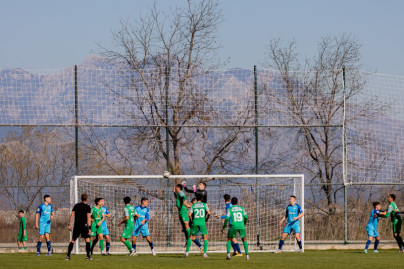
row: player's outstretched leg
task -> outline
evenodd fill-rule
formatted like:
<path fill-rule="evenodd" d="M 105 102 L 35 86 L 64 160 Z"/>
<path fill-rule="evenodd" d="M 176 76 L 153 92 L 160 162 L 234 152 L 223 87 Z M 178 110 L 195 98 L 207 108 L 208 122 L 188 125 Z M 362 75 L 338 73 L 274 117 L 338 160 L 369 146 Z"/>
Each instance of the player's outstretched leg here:
<path fill-rule="evenodd" d="M 275 253 L 282 253 L 282 249 L 284 242 L 284 241 L 286 238 L 288 234 L 289 233 L 283 233 L 281 239 L 280 238 L 278 249 Z"/>
<path fill-rule="evenodd" d="M 369 236 L 365 246 L 364 253 L 367 253 L 367 251 L 373 239 L 373 237 L 371 236 Z"/>
<path fill-rule="evenodd" d="M 154 248 L 154 245 L 152 241 L 150 236 L 146 236 L 146 240 L 148 241 L 149 245 L 150 248 L 153 255 L 154 256 L 156 256 L 156 252 Z"/>

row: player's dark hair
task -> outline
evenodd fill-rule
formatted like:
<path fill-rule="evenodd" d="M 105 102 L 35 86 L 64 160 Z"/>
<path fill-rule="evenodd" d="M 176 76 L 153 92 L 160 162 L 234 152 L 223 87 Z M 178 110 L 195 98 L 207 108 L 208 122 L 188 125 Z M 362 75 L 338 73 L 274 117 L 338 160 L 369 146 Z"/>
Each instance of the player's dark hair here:
<path fill-rule="evenodd" d="M 95 204 L 98 205 L 99 201 L 103 199 L 104 198 L 96 198 L 94 201 Z"/>
<path fill-rule="evenodd" d="M 124 197 L 123 200 L 125 204 L 129 204 L 131 202 L 131 198 L 127 196 L 128 197 Z"/>
<path fill-rule="evenodd" d="M 292 195 L 290 197 L 295 199 L 296 201 L 296 196 Z"/>
<path fill-rule="evenodd" d="M 143 203 L 143 201 L 148 201 L 148 198 L 144 197 L 142 198 L 141 199 L 141 203 Z"/>
<path fill-rule="evenodd" d="M 237 205 L 238 204 L 238 200 L 237 197 L 233 197 L 231 200 L 231 204 L 233 205 Z"/>
<path fill-rule="evenodd" d="M 51 196 L 49 195 L 44 195 L 44 200 L 49 197 Z"/>
<path fill-rule="evenodd" d="M 83 202 L 88 200 L 88 195 L 85 193 L 84 192 L 81 196 L 81 201 Z"/>
<path fill-rule="evenodd" d="M 178 184 L 175 186 L 181 189 L 179 190 L 183 190 L 183 185 L 181 184 Z"/>
<path fill-rule="evenodd" d="M 19 213 L 24 213 L 24 210 L 19 210 Z"/>
<path fill-rule="evenodd" d="M 224 196 L 223 197 L 226 202 L 230 201 L 231 199 L 230 195 L 228 194 L 224 194 Z"/>
<path fill-rule="evenodd" d="M 380 202 L 376 202 L 378 201 L 374 202 L 373 201 L 373 205 L 374 209 L 377 205 L 380 205 Z"/>
<path fill-rule="evenodd" d="M 393 202 L 396 198 L 396 195 L 394 194 L 389 194 L 389 198 L 390 196 L 393 200 Z"/>
<path fill-rule="evenodd" d="M 205 182 L 200 182 L 200 184 L 204 185 L 205 189 L 206 187 L 207 186 Z"/>
<path fill-rule="evenodd" d="M 191 203 L 193 203 L 197 201 L 197 199 L 196 198 L 192 198 L 191 201 Z"/>

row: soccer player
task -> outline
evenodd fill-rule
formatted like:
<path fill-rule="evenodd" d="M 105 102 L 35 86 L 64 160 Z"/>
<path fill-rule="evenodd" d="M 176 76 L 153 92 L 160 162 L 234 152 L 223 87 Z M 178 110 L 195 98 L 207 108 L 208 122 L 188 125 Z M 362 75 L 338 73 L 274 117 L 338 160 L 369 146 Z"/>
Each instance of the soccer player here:
<path fill-rule="evenodd" d="M 200 250 L 200 254 L 203 254 L 203 249 L 202 245 L 196 237 L 195 238 L 194 240 L 191 240 L 198 246 Z M 192 198 L 191 201 L 191 206 L 197 202 L 197 199 L 196 198 Z M 189 226 L 192 230 L 192 219 L 191 218 L 189 222 Z M 200 231 L 198 229 L 197 235 L 198 235 Z M 191 209 L 189 209 L 189 212 L 191 212 Z"/>
<path fill-rule="evenodd" d="M 134 228 L 134 222 L 135 208 L 130 204 L 131 200 L 131 198 L 126 196 L 123 200 L 125 205 L 124 214 L 124 218 L 118 224 L 119 227 L 121 224 L 125 224 L 125 228 L 121 235 L 121 242 L 123 242 L 128 249 L 130 253 L 129 254 L 130 256 L 134 256 L 136 252 L 135 251 L 133 247 L 131 245 L 129 239 L 131 238 Z"/>
<path fill-rule="evenodd" d="M 226 208 L 226 214 L 221 216 L 216 216 L 217 219 L 225 219 L 227 216 L 228 209 L 232 206 L 231 201 L 230 195 L 229 194 L 225 194 L 223 197 L 225 202 Z M 231 242 L 231 246 L 232 246 L 234 251 L 233 256 L 243 256 L 241 252 L 241 250 L 236 238 L 233 238 Z M 229 230 L 231 224 L 229 220 Z"/>
<path fill-rule="evenodd" d="M 86 243 L 86 254 L 87 252 L 86 260 L 93 260 L 90 255 L 91 250 L 90 249 L 91 220 L 91 207 L 87 204 L 88 198 L 88 194 L 82 194 L 81 197 L 82 202 L 75 204 L 72 210 L 68 225 L 68 228 L 71 232 L 72 226 L 71 224 L 74 217 L 74 226 L 72 235 L 72 239 L 68 247 L 68 252 L 65 260 L 70 260 L 70 255 L 76 240 L 80 237 L 84 238 Z"/>
<path fill-rule="evenodd" d="M 47 256 L 51 256 L 51 243 L 50 239 L 51 223 L 54 217 L 54 213 L 53 208 L 51 204 L 51 198 L 49 195 L 45 195 L 44 198 L 44 203 L 38 206 L 38 208 L 36 212 L 36 221 L 35 228 L 40 231 L 39 232 L 39 239 L 37 243 L 37 254 L 35 255 L 39 256 L 40 255 L 40 251 L 42 244 L 43 238 L 45 237 L 47 245 L 48 251 Z"/>
<path fill-rule="evenodd" d="M 109 253 L 110 247 L 110 237 L 106 219 L 111 217 L 111 213 L 109 212 L 107 206 L 106 208 L 105 203 L 102 207 L 104 218 L 105 216 L 105 220 L 104 220 L 101 225 L 102 227 L 102 231 L 104 238 L 105 236 L 106 244 L 106 254 L 109 255 L 111 254 Z"/>
<path fill-rule="evenodd" d="M 399 247 L 399 251 L 400 253 L 404 252 L 404 243 L 402 238 L 401 235 L 400 237 L 402 220 L 399 214 L 398 215 L 399 210 L 395 202 L 396 197 L 395 194 L 389 194 L 388 196 L 388 200 L 390 204 L 387 211 L 385 212 L 381 212 L 380 215 L 386 218 L 391 217 L 392 227 L 393 231 L 393 235 Z"/>
<path fill-rule="evenodd" d="M 20 226 L 18 235 L 17 244 L 20 250 L 21 248 L 22 245 L 26 251 L 27 247 L 26 244 L 27 238 L 26 219 L 25 219 L 23 210 L 20 210 L 19 213 L 20 222 Z"/>
<path fill-rule="evenodd" d="M 148 226 L 149 218 L 149 210 L 148 205 L 149 203 L 148 198 L 144 197 L 141 200 L 141 205 L 136 206 L 135 209 L 135 222 L 134 229 L 132 235 L 132 247 L 135 251 L 135 256 L 136 254 L 136 242 L 139 235 L 140 233 L 147 240 L 151 249 L 152 254 L 155 256 L 156 254 L 150 234 Z"/>
<path fill-rule="evenodd" d="M 178 209 L 179 217 L 180 222 L 182 227 L 182 231 L 183 231 L 185 236 L 186 242 L 187 243 L 190 236 L 190 234 L 189 217 L 187 208 L 191 208 L 191 205 L 187 203 L 187 200 L 185 195 L 183 191 L 183 185 L 179 184 L 177 184 L 177 185 L 173 187 L 173 192 L 176 199 L 176 205 Z"/>
<path fill-rule="evenodd" d="M 223 234 L 226 227 L 230 220 L 231 222 L 230 228 L 228 232 L 227 251 L 227 255 L 226 259 L 229 260 L 230 256 L 231 245 L 232 239 L 237 237 L 237 233 L 239 233 L 241 238 L 243 242 L 246 255 L 246 259 L 249 260 L 248 249 L 248 244 L 246 239 L 246 235 L 245 224 L 247 223 L 248 217 L 243 207 L 238 205 L 238 199 L 234 196 L 231 201 L 232 206 L 228 210 L 226 218 L 224 224 L 222 228 L 222 232 Z"/>
<path fill-rule="evenodd" d="M 303 253 L 301 241 L 300 236 L 300 223 L 299 219 L 304 216 L 304 213 L 301 208 L 297 203 L 296 205 L 296 198 L 293 194 L 289 198 L 289 204 L 286 209 L 286 213 L 285 215 L 281 220 L 279 224 L 281 225 L 286 218 L 287 222 L 287 223 L 285 227 L 280 241 L 278 251 L 275 253 L 281 253 L 282 251 L 282 247 L 287 236 L 290 235 L 292 230 L 294 231 L 298 245 L 300 249 L 300 252 Z"/>
<path fill-rule="evenodd" d="M 379 219 L 381 206 L 379 202 L 373 202 L 374 209 L 371 212 L 368 223 L 367 224 L 366 229 L 368 236 L 368 240 L 365 247 L 364 253 L 367 253 L 367 251 L 373 239 L 375 239 L 374 246 L 374 253 L 379 253 L 377 249 L 380 239 L 380 237 L 377 231 L 377 227 Z"/>
<path fill-rule="evenodd" d="M 206 222 L 209 218 L 210 212 L 209 208 L 207 204 L 202 202 L 202 195 L 196 194 L 197 203 L 193 204 L 189 213 L 189 218 L 192 219 L 192 225 L 190 233 L 191 237 L 187 241 L 187 246 L 185 256 L 188 257 L 191 244 L 191 241 L 196 239 L 195 238 L 199 230 L 204 240 L 204 249 L 203 247 L 204 258 L 208 258 L 207 252 L 208 244 L 207 233 Z"/>
<path fill-rule="evenodd" d="M 186 183 L 185 181 L 183 182 L 182 183 L 185 191 L 189 193 L 194 193 L 196 198 L 198 195 L 202 197 L 202 201 L 203 203 L 207 203 L 207 198 L 206 183 L 204 182 L 200 182 L 198 185 L 198 190 L 194 184 L 193 189 L 189 189 L 186 187 Z"/>
<path fill-rule="evenodd" d="M 102 207 L 104 203 L 104 199 L 102 198 L 96 198 L 94 202 L 95 206 L 91 208 L 91 216 L 92 220 L 91 227 L 91 235 L 93 242 L 92 240 L 91 249 L 91 254 L 93 254 L 93 252 L 94 248 L 98 241 L 100 242 L 101 253 L 102 255 L 106 255 L 104 252 L 103 230 L 102 226 L 102 222 L 106 221 L 105 220 Z"/>

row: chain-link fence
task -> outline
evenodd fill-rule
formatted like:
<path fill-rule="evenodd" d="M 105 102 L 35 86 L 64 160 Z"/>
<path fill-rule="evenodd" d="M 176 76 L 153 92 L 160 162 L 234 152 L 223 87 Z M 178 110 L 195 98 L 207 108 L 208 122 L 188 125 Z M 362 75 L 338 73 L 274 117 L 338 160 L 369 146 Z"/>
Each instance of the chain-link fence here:
<path fill-rule="evenodd" d="M 34 228 L 35 211 L 46 193 L 51 195 L 56 213 L 52 226 L 52 242 L 67 245 L 69 233 L 66 227 L 69 214 L 69 180 L 73 175 L 158 174 L 167 169 L 173 174 L 270 174 L 303 173 L 306 179 L 305 194 L 306 215 L 305 220 L 306 242 L 352 242 L 366 239 L 365 227 L 374 201 L 380 201 L 386 209 L 386 195 L 391 192 L 396 193 L 398 205 L 402 204 L 404 144 L 404 78 L 356 71 L 353 77 L 347 69 L 345 81 L 342 70 L 328 71 L 320 77 L 314 72 L 290 72 L 287 77 L 283 72 L 264 70 L 199 71 L 185 81 L 181 80 L 181 72 L 167 69 L 150 69 L 140 73 L 112 66 L 82 66 L 60 70 L 30 72 L 17 69 L 0 69 L 0 222 L 1 246 L 11 246 L 15 243 L 18 230 L 17 210 L 26 210 L 29 243 L 36 244 L 37 232 Z M 390 238 L 388 220 L 380 220 L 380 231 L 383 238 Z"/>

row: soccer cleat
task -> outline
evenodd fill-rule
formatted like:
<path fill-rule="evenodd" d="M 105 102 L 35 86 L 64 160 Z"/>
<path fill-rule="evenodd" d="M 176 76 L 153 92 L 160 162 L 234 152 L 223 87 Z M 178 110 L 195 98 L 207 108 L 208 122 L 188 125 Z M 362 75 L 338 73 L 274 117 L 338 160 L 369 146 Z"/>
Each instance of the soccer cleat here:
<path fill-rule="evenodd" d="M 185 257 L 188 258 L 189 254 L 188 252 L 185 252 Z"/>
<path fill-rule="evenodd" d="M 203 256 L 204 258 L 208 258 L 208 256 L 205 252 Z"/>
<path fill-rule="evenodd" d="M 279 249 L 275 251 L 275 254 L 279 254 L 282 253 L 282 250 Z"/>
<path fill-rule="evenodd" d="M 154 257 L 155 255 L 156 257 L 156 252 L 153 248 L 151 251 Z"/>
<path fill-rule="evenodd" d="M 70 256 L 66 256 L 66 260 L 69 261 L 70 260 Z"/>
<path fill-rule="evenodd" d="M 203 247 L 200 247 L 200 253 L 198 254 L 203 254 Z"/>
<path fill-rule="evenodd" d="M 238 257 L 242 257 L 244 255 L 242 254 L 241 254 L 237 252 L 236 253 L 234 256 Z"/>
<path fill-rule="evenodd" d="M 86 257 L 86 260 L 95 260 L 91 257 Z"/>
<path fill-rule="evenodd" d="M 367 252 L 368 254 L 367 250 L 368 249 L 366 249 L 362 252 L 366 254 Z"/>
<path fill-rule="evenodd" d="M 400 249 L 399 252 L 400 253 L 404 253 L 404 249 Z"/>
<path fill-rule="evenodd" d="M 132 249 L 129 255 L 130 256 L 136 256 L 137 255 L 135 250 L 133 249 Z"/>
<path fill-rule="evenodd" d="M 299 253 L 304 253 L 304 251 L 305 250 L 301 249 L 300 248 Z"/>
<path fill-rule="evenodd" d="M 104 256 L 108 256 L 109 254 L 105 252 L 101 252 L 101 255 Z"/>
<path fill-rule="evenodd" d="M 109 255 L 107 256 L 112 255 L 111 253 L 107 252 L 106 251 L 106 255 Z"/>
<path fill-rule="evenodd" d="M 40 252 L 38 252 L 37 251 L 36 256 L 40 256 Z"/>
<path fill-rule="evenodd" d="M 45 255 L 47 256 L 51 256 L 51 252 L 49 252 Z"/>
<path fill-rule="evenodd" d="M 230 253 L 227 253 L 227 255 L 226 260 L 230 260 L 231 256 L 230 258 Z"/>
<path fill-rule="evenodd" d="M 379 253 L 379 251 L 378 250 L 374 250 L 373 253 Z"/>
<path fill-rule="evenodd" d="M 250 259 L 248 254 L 247 256 L 246 254 L 246 260 L 249 260 Z"/>

